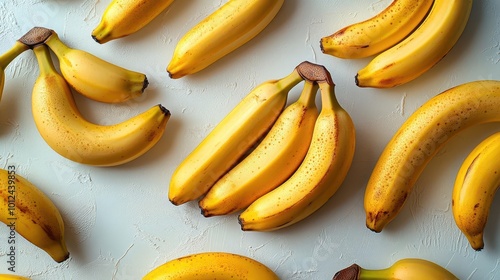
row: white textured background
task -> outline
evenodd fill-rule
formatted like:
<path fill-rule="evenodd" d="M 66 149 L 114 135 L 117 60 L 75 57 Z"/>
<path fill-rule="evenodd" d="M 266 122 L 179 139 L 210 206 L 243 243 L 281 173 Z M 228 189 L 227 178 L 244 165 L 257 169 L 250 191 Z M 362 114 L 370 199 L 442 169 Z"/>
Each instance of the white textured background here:
<path fill-rule="evenodd" d="M 161 103 L 173 112 L 164 137 L 149 153 L 130 163 L 119 167 L 99 168 L 73 163 L 53 152 L 38 134 L 31 115 L 31 89 L 38 72 L 33 53 L 25 52 L 7 68 L 5 89 L 0 105 L 0 166 L 16 165 L 18 173 L 28 179 L 49 195 L 61 211 L 66 224 L 67 240 L 72 258 L 58 265 L 45 253 L 17 236 L 17 269 L 19 274 L 37 279 L 139 279 L 152 269 L 171 259 L 202 251 L 227 251 L 250 256 L 269 266 L 283 279 L 330 279 L 335 272 L 355 262 L 366 268 L 384 268 L 403 257 L 417 257 L 434 261 L 447 268 L 461 279 L 500 279 L 500 201 L 496 198 L 486 229 L 484 251 L 474 252 L 454 224 L 450 204 L 453 181 L 461 162 L 472 148 L 488 135 L 500 129 L 500 124 L 481 125 L 465 131 L 448 143 L 426 168 L 399 216 L 378 235 L 366 229 L 362 202 L 366 183 L 379 154 L 395 131 L 412 112 L 431 97 L 455 85 L 478 79 L 500 79 L 500 0 L 476 0 L 467 27 L 455 48 L 436 66 L 417 80 L 390 90 L 360 89 L 355 86 L 353 77 L 370 59 L 343 60 L 322 54 L 319 48 L 319 39 L 347 25 L 373 16 L 388 5 L 391 0 L 287 0 L 277 17 L 259 36 L 244 46 L 198 74 L 172 81 L 165 70 L 178 39 L 190 28 L 226 1 L 179 0 L 144 29 L 131 36 L 100 45 L 93 41 L 90 35 L 110 0 L 2 0 L 0 4 L 0 52 L 6 51 L 17 39 L 35 25 L 54 29 L 69 46 L 85 50 L 122 66 L 146 73 L 151 83 L 143 98 L 118 105 L 100 104 L 76 95 L 77 103 L 86 117 L 98 123 L 118 122 L 145 110 L 154 104 Z M 295 226 L 269 233 L 241 232 L 236 216 L 203 218 L 195 202 L 176 207 L 167 200 L 169 179 L 175 167 L 230 110 L 255 86 L 267 80 L 283 77 L 304 60 L 325 65 L 332 73 L 339 101 L 351 115 L 357 128 L 357 149 L 350 173 L 337 194 L 320 210 Z M 0 272 L 7 272 L 7 228 L 0 227 Z M 295 98 L 301 90 L 300 85 L 292 90 L 290 100 Z"/>

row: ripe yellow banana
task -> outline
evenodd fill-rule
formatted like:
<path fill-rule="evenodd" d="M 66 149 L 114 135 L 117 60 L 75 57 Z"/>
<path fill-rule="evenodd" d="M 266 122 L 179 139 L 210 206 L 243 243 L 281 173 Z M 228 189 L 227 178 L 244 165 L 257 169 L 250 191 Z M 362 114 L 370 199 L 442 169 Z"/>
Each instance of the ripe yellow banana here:
<path fill-rule="evenodd" d="M 341 29 L 331 35 L 321 38 L 320 42 L 320 46 L 323 53 L 335 56 L 341 58 L 346 58 L 350 59 L 367 57 L 384 51 L 406 38 L 425 18 L 432 6 L 433 0 L 394 0 L 390 5 L 378 14 L 371 18 L 348 26 Z"/>
<path fill-rule="evenodd" d="M 478 146 L 477 145 L 465 159 L 457 175 L 453 191 L 452 200 L 452 210 L 455 221 L 458 227 L 467 238 L 472 248 L 476 250 L 481 250 L 484 246 L 483 233 L 487 220 L 492 202 L 495 194 L 500 185 L 500 131 L 483 140 Z"/>
<path fill-rule="evenodd" d="M 488 122 L 500 121 L 500 81 L 492 80 L 480 80 L 462 84 L 449 89 L 427 101 L 406 120 L 388 143 L 375 166 L 366 188 L 364 203 L 366 214 L 366 224 L 368 228 L 379 233 L 399 212 L 418 178 L 429 161 L 447 141 L 459 132 L 466 128 L 476 124 Z"/>
<path fill-rule="evenodd" d="M 166 124 L 170 116 L 170 112 L 162 106 L 158 105 L 134 117 L 120 123 L 112 125 L 99 125 L 89 122 L 82 116 L 77 107 L 69 86 L 61 75 L 57 73 L 52 63 L 48 49 L 44 44 L 33 47 L 40 67 L 40 74 L 35 83 L 32 96 L 32 108 L 34 120 L 41 135 L 51 148 L 61 155 L 73 161 L 91 165 L 108 166 L 122 164 L 130 161 L 145 153 L 156 144 L 164 133 Z"/>
<path fill-rule="evenodd" d="M 29 47 L 19 41 L 16 41 L 12 47 L 4 53 L 0 55 L 0 99 L 2 98 L 5 81 L 5 70 L 10 63 L 20 54 L 25 51 L 29 49 Z"/>
<path fill-rule="evenodd" d="M 213 186 L 199 203 L 203 216 L 209 216 L 230 214 L 245 208 L 258 198 L 281 184 L 295 171 L 302 161 L 309 147 L 311 141 L 314 125 L 318 115 L 318 110 L 315 103 L 315 99 L 318 88 L 317 83 L 306 80 L 303 90 L 298 100 L 287 107 L 280 116 L 269 132 L 257 147 L 237 165 L 219 180 Z"/>
<path fill-rule="evenodd" d="M 356 76 L 356 84 L 361 87 L 366 87 L 385 88 L 397 86 L 411 81 L 415 79 L 431 68 L 443 58 L 452 48 L 458 40 L 466 26 L 472 7 L 472 0 L 435 0 L 430 12 L 427 17 L 416 30 L 405 39 L 399 43 L 375 57 L 369 64 L 358 72 Z"/>
<path fill-rule="evenodd" d="M 100 22 L 92 32 L 91 37 L 97 42 L 102 44 L 112 40 L 124 37 L 134 33 L 141 29 L 149 23 L 168 7 L 169 7 L 173 0 L 112 0 L 107 7 L 103 14 Z"/>
<path fill-rule="evenodd" d="M 281 79 L 264 82 L 252 90 L 206 137 L 181 163 L 172 175 L 169 190 L 169 199 L 173 204 L 178 205 L 197 199 L 203 195 L 249 151 L 269 130 L 285 107 L 289 91 L 296 85 L 303 80 L 298 70 L 294 69 L 292 73 Z"/>
<path fill-rule="evenodd" d="M 30 280 L 30 278 L 25 277 L 16 275 L 8 274 L 0 274 L 0 279 L 3 280 Z"/>
<path fill-rule="evenodd" d="M 64 234 L 64 223 L 59 211 L 50 199 L 41 191 L 29 181 L 16 173 L 16 169 L 9 165 L 6 169 L 0 169 L 0 194 L 2 203 L 0 203 L 0 221 L 4 223 L 12 230 L 14 230 L 30 242 L 46 252 L 57 262 L 62 262 L 69 258 L 69 253 L 66 246 Z M 10 240 L 8 244 L 12 244 Z"/>
<path fill-rule="evenodd" d="M 170 77 L 175 79 L 195 73 L 207 67 L 229 53 L 233 51 L 252 39 L 262 31 L 272 20 L 276 15 L 284 3 L 284 0 L 228 0 L 225 4 L 199 23 L 184 35 L 179 41 L 174 51 L 173 56 L 167 68 Z"/>
<path fill-rule="evenodd" d="M 198 253 L 171 260 L 153 270 L 144 276 L 142 280 L 180 280 L 203 279 L 219 279 L 223 280 L 242 279 L 278 280 L 279 278 L 272 270 L 260 262 L 246 256 L 224 252 L 206 252 L 204 253 Z"/>
<path fill-rule="evenodd" d="M 289 179 L 273 190 L 257 199 L 245 210 L 238 217 L 242 230 L 268 231 L 275 230 L 291 225 L 309 216 L 327 202 L 340 186 L 345 178 L 349 169 L 354 155 L 355 145 L 355 130 L 354 125 L 348 113 L 341 107 L 336 98 L 334 90 L 334 85 L 327 70 L 323 68 L 328 78 L 318 82 L 321 93 L 322 108 L 316 121 L 310 146 L 302 163 Z"/>

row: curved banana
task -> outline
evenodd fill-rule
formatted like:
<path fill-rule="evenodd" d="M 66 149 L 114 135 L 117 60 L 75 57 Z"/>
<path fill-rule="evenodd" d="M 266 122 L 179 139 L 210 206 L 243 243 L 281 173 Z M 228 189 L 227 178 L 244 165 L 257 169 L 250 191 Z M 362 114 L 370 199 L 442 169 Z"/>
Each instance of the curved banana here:
<path fill-rule="evenodd" d="M 363 21 L 347 26 L 328 36 L 321 38 L 320 42 L 320 46 L 323 53 L 342 58 L 352 59 L 357 58 L 363 58 L 374 55 L 386 50 L 406 38 L 425 18 L 432 6 L 433 0 L 394 0 L 388 7 L 373 17 Z"/>
<path fill-rule="evenodd" d="M 63 77 L 56 72 L 52 63 L 48 49 L 43 44 L 33 47 L 40 67 L 40 74 L 35 83 L 32 96 L 32 108 L 34 120 L 41 135 L 51 148 L 61 155 L 73 161 L 86 164 L 102 166 L 111 166 L 126 163 L 138 157 L 146 152 L 156 144 L 164 133 L 166 124 L 170 116 L 170 112 L 162 106 L 158 105 L 136 116 L 118 124 L 104 126 L 91 123 L 82 116 L 76 105 L 70 89 Z"/>
<path fill-rule="evenodd" d="M 303 79 L 296 68 L 292 73 L 281 79 L 264 82 L 252 90 L 205 138 L 180 164 L 172 175 L 169 190 L 169 199 L 175 206 L 197 199 L 203 195 L 226 173 L 259 141 L 275 122 L 285 107 L 289 91 Z"/>
<path fill-rule="evenodd" d="M 143 280 L 170 280 L 211 279 L 219 279 L 223 280 L 242 279 L 276 280 L 280 279 L 272 270 L 260 262 L 248 257 L 236 254 L 224 252 L 207 252 L 203 253 L 198 253 L 171 260 L 153 270 L 144 276 Z"/>
<path fill-rule="evenodd" d="M 361 87 L 366 87 L 385 88 L 392 87 L 412 81 L 430 69 L 444 57 L 452 48 L 458 40 L 466 26 L 472 7 L 472 0 L 435 0 L 432 9 L 427 17 L 416 30 L 405 39 L 391 48 L 378 55 L 365 67 L 358 72 L 355 78 L 356 84 Z"/>
<path fill-rule="evenodd" d="M 66 246 L 64 234 L 64 223 L 59 211 L 50 199 L 46 195 L 30 182 L 17 173 L 14 167 L 8 165 L 7 169 L 0 169 L 0 195 L 2 203 L 0 203 L 0 221 L 7 225 L 12 230 L 14 230 L 30 242 L 46 252 L 58 263 L 62 262 L 69 258 L 69 253 Z"/>
<path fill-rule="evenodd" d="M 415 183 L 429 161 L 447 141 L 459 132 L 466 128 L 476 124 L 488 122 L 500 121 L 500 81 L 490 80 L 481 80 L 466 83 L 449 89 L 427 101 L 406 120 L 388 143 L 375 166 L 366 188 L 364 203 L 366 214 L 366 224 L 369 229 L 379 232 L 398 214 Z"/>
<path fill-rule="evenodd" d="M 108 5 L 102 16 L 101 20 L 94 30 L 93 30 L 91 35 L 94 40 L 99 43 L 102 44 L 112 40 L 124 37 L 134 33 L 141 29 L 149 23 L 167 8 L 174 0 L 144 0 L 140 1 L 134 0 L 113 0 Z"/>
<path fill-rule="evenodd" d="M 279 229 L 293 224 L 309 216 L 327 202 L 340 186 L 345 178 L 349 169 L 354 155 L 355 145 L 355 130 L 354 125 L 348 113 L 341 107 L 336 98 L 333 83 L 327 71 L 328 79 L 318 82 L 321 93 L 322 108 L 316 121 L 310 146 L 302 163 L 289 179 L 273 190 L 257 199 L 245 210 L 238 217 L 242 230 L 270 231 Z"/>
<path fill-rule="evenodd" d="M 318 110 L 315 103 L 315 99 L 318 88 L 318 84 L 306 80 L 303 90 L 298 100 L 287 107 L 280 116 L 269 132 L 257 147 L 237 165 L 219 180 L 215 184 L 208 192 L 204 198 L 200 200 L 199 205 L 204 216 L 209 216 L 230 214 L 245 208 L 258 198 L 281 184 L 295 171 L 302 161 L 309 147 L 311 141 L 314 125 L 318 115 Z"/>
<path fill-rule="evenodd" d="M 481 250 L 484 246 L 483 233 L 487 220 L 492 202 L 495 194 L 500 185 L 500 132 L 497 132 L 484 140 L 474 148 L 464 161 L 458 172 L 453 190 L 452 201 L 452 210 L 456 224 L 458 227 L 467 238 L 472 248 L 476 250 Z"/>
<path fill-rule="evenodd" d="M 188 75 L 193 74 L 207 67 L 229 53 L 233 51 L 252 39 L 257 35 L 271 22 L 283 5 L 284 0 L 227 0 L 229 1 L 199 23 L 184 35 L 179 41 L 174 51 L 173 56 L 167 68 L 170 77 L 176 79 Z"/>
<path fill-rule="evenodd" d="M 30 280 L 30 278 L 25 277 L 16 275 L 8 274 L 0 274 L 0 279 L 5 280 Z"/>
<path fill-rule="evenodd" d="M 2 54 L 0 56 L 0 99 L 2 98 L 5 81 L 5 70 L 10 63 L 20 54 L 25 51 L 29 49 L 29 47 L 19 41 L 16 41 L 12 47 L 8 50 Z"/>

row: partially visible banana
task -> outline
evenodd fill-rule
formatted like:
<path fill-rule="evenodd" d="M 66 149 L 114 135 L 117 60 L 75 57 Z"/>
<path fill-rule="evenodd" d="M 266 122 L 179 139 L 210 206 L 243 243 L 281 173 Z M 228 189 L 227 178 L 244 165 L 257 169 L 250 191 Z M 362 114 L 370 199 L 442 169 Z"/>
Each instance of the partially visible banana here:
<path fill-rule="evenodd" d="M 245 279 L 272 280 L 279 280 L 279 277 L 269 268 L 265 265 L 251 258 L 242 255 L 224 252 L 205 252 L 203 253 L 196 253 L 171 260 L 159 266 L 144 276 L 142 280 L 180 280 L 203 279 L 218 279 L 222 280 Z"/>
<path fill-rule="evenodd" d="M 41 135 L 51 148 L 61 155 L 73 161 L 90 165 L 109 166 L 122 164 L 130 161 L 145 153 L 156 144 L 164 133 L 166 124 L 170 117 L 170 112 L 162 106 L 158 105 L 134 117 L 120 123 L 112 125 L 100 125 L 89 122 L 82 116 L 77 107 L 70 88 L 62 76 L 56 71 L 52 62 L 48 48 L 44 45 L 38 45 L 33 48 L 39 64 L 40 72 L 33 89 L 32 100 L 32 112 L 37 127 Z"/>
<path fill-rule="evenodd" d="M 0 169 L 0 196 L 1 200 L 0 207 L 0 221 L 7 225 L 12 230 L 14 230 L 30 242 L 46 252 L 58 263 L 62 262 L 69 258 L 69 253 L 66 246 L 64 234 L 64 222 L 58 209 L 46 195 L 29 181 L 16 173 L 16 169 L 8 165 L 7 169 Z"/>
<path fill-rule="evenodd" d="M 108 5 L 102 16 L 101 20 L 94 30 L 93 30 L 91 35 L 94 40 L 99 43 L 102 44 L 112 40 L 124 37 L 134 33 L 141 29 L 149 23 L 161 13 L 170 6 L 173 0 L 112 0 Z"/>
<path fill-rule="evenodd" d="M 10 63 L 20 54 L 25 51 L 29 49 L 29 47 L 19 41 L 16 41 L 12 47 L 8 50 L 2 54 L 0 56 L 0 99 L 2 98 L 5 81 L 5 70 Z"/>
<path fill-rule="evenodd" d="M 8 274 L 0 274 L 0 279 L 5 280 L 30 280 L 30 278 L 25 277 L 16 275 Z"/>
<path fill-rule="evenodd" d="M 449 52 L 459 39 L 467 23 L 472 7 L 472 0 L 434 0 L 433 6 L 429 14 L 419 27 L 405 39 L 399 43 L 375 57 L 369 64 L 358 72 L 355 78 L 356 84 L 361 87 L 366 87 L 385 88 L 394 87 L 412 81 L 430 69 L 444 57 Z"/>
<path fill-rule="evenodd" d="M 170 77 L 176 79 L 188 75 L 193 74 L 205 68 L 249 41 L 259 34 L 274 18 L 283 5 L 284 0 L 228 0 L 225 4 L 195 26 L 184 35 L 179 41 L 175 49 L 171 60 L 167 68 Z"/>
<path fill-rule="evenodd" d="M 323 53 L 342 58 L 350 59 L 367 57 L 384 51 L 398 43 L 409 35 L 425 18 L 432 6 L 433 0 L 394 0 L 389 6 L 375 16 L 363 21 L 350 25 L 339 30 L 331 35 L 321 38 L 320 42 L 320 46 Z"/>
<path fill-rule="evenodd" d="M 364 203 L 366 214 L 366 226 L 376 232 L 380 232 L 389 222 L 395 218 L 404 204 L 414 185 L 427 164 L 443 145 L 457 133 L 471 126 L 481 123 L 500 121 L 500 81 L 494 80 L 480 80 L 462 84 L 447 90 L 427 101 L 405 121 L 384 149 L 375 166 L 366 188 Z"/>

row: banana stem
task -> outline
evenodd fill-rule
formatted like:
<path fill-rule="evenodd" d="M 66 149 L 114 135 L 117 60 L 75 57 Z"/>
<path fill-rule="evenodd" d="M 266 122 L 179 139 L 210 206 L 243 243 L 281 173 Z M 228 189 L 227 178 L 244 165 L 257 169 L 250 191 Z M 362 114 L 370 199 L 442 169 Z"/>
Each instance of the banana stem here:
<path fill-rule="evenodd" d="M 30 48 L 26 45 L 18 41 L 17 40 L 12 48 L 11 48 L 0 56 L 0 67 L 1 69 L 5 69 L 12 60 L 18 56 L 20 54 L 25 51 L 29 49 Z"/>
<path fill-rule="evenodd" d="M 322 107 L 326 109 L 333 110 L 340 107 L 340 104 L 339 104 L 335 94 L 335 85 L 326 81 L 321 81 L 323 82 L 318 82 L 321 94 L 321 97 Z"/>
<path fill-rule="evenodd" d="M 49 46 L 52 51 L 59 57 L 63 56 L 62 55 L 70 50 L 70 48 L 61 41 L 56 33 L 53 33 L 50 37 L 49 36 L 45 42 L 45 44 Z"/>
<path fill-rule="evenodd" d="M 337 272 L 334 276 L 332 280 L 383 280 L 390 279 L 389 269 L 372 270 L 364 269 L 356 264 L 350 266 Z"/>
<path fill-rule="evenodd" d="M 49 50 L 46 45 L 38 45 L 33 48 L 33 50 L 35 54 L 39 65 L 40 73 L 42 75 L 44 75 L 56 72 L 54 65 L 52 61 L 51 56 Z"/>
<path fill-rule="evenodd" d="M 299 102 L 309 105 L 315 104 L 316 94 L 319 88 L 317 83 L 307 80 L 305 80 L 305 82 L 303 90 L 299 98 Z"/>

